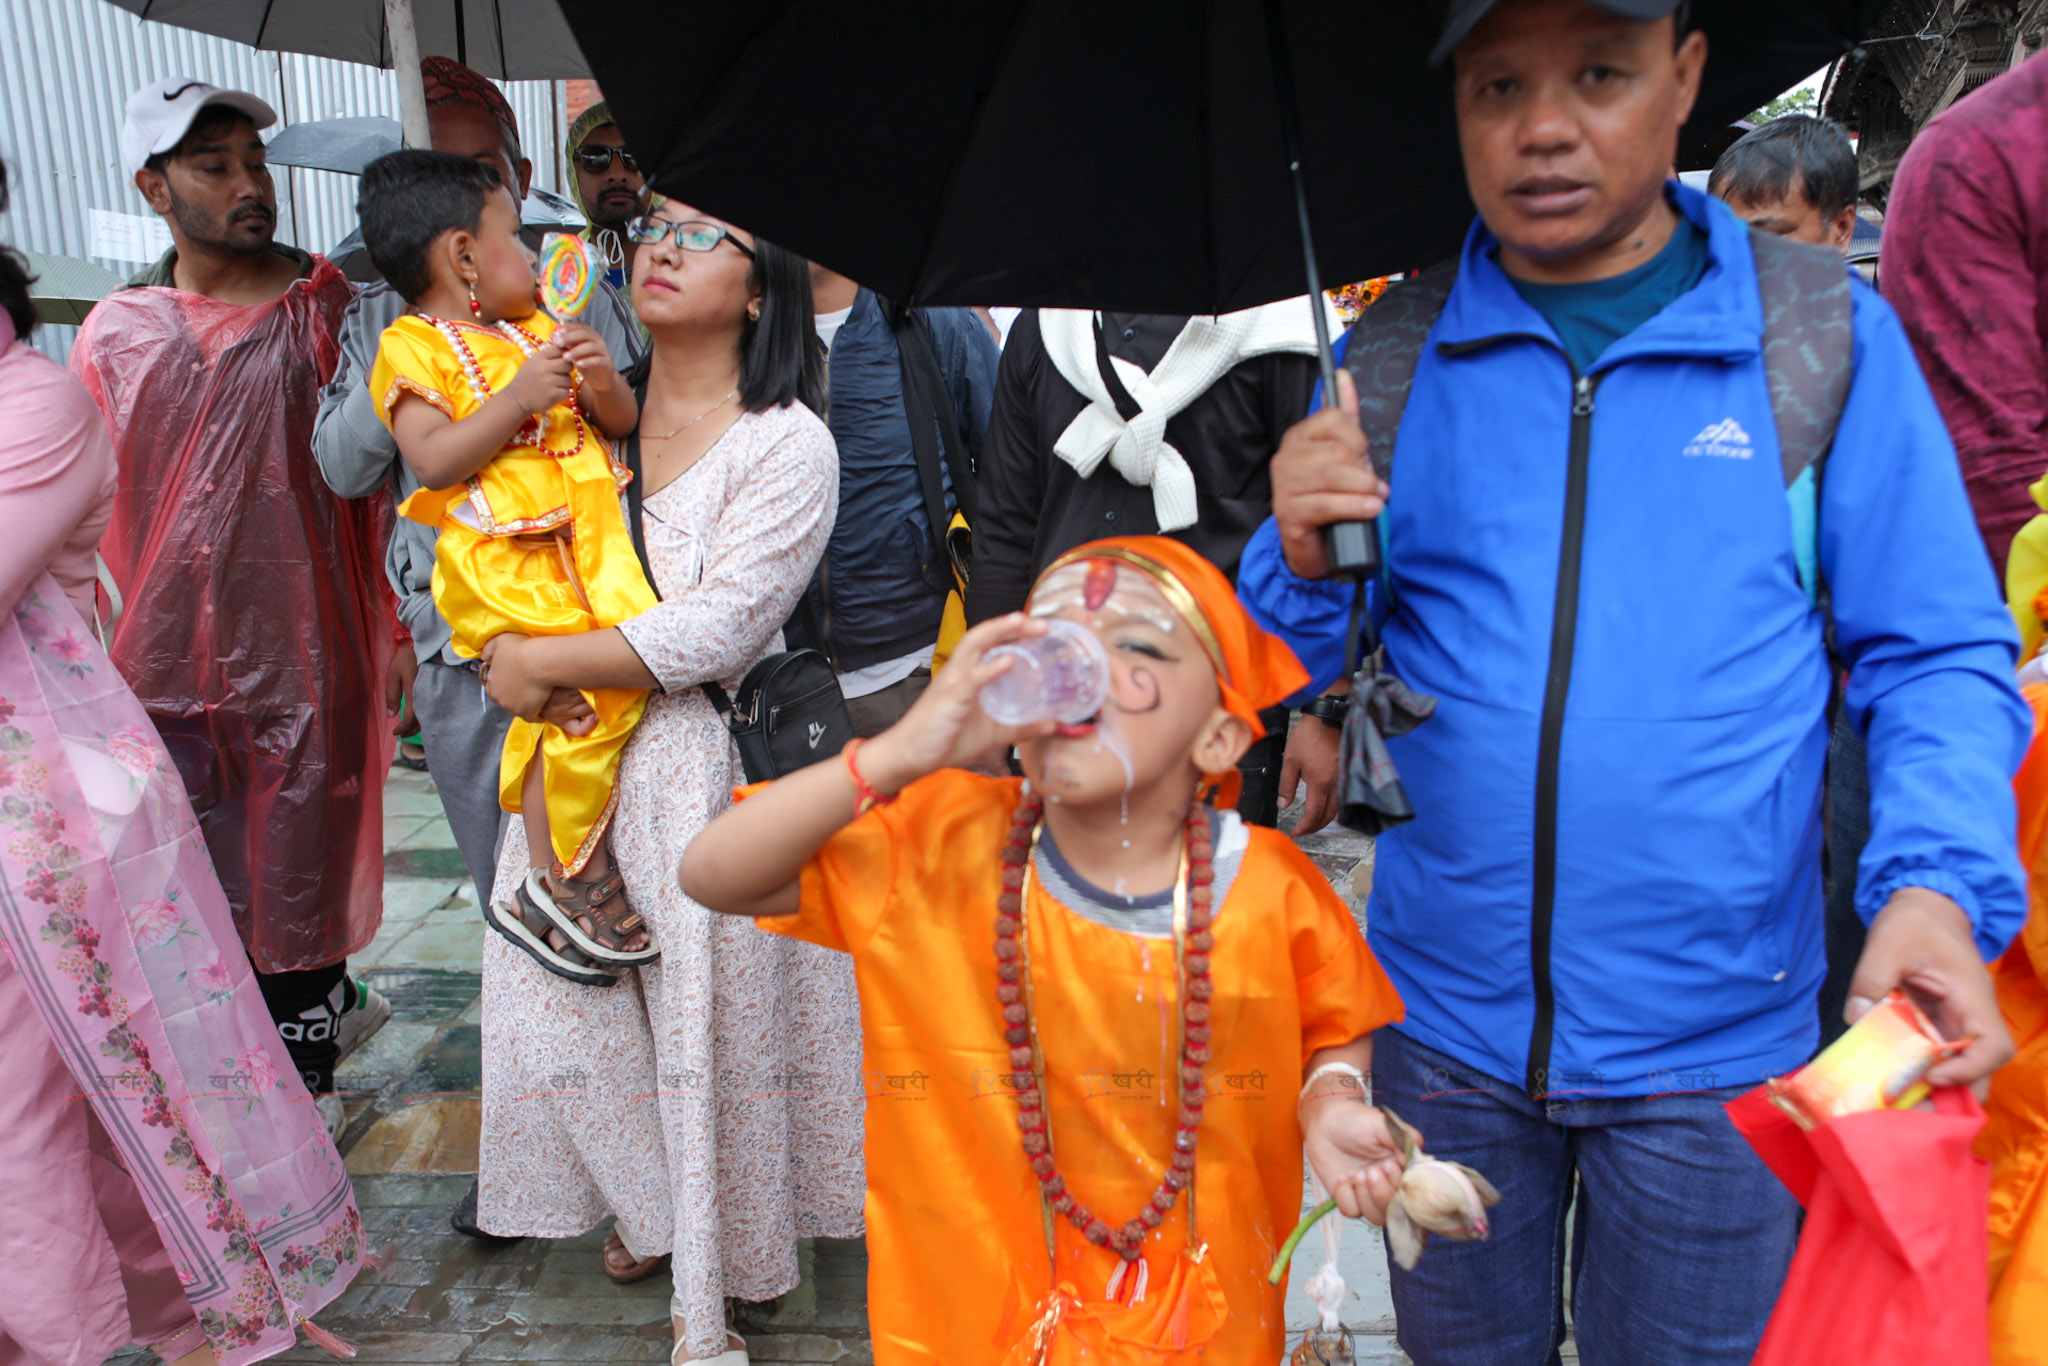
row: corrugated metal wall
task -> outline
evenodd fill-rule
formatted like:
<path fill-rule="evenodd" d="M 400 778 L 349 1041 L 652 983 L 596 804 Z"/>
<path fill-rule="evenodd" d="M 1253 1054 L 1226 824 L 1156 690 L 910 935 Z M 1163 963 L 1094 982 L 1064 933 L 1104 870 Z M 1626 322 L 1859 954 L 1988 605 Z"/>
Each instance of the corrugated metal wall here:
<path fill-rule="evenodd" d="M 390 71 L 322 58 L 268 52 L 136 18 L 104 0 L 0 0 L 0 154 L 9 164 L 12 205 L 0 219 L 0 240 L 25 250 L 89 258 L 125 277 L 143 264 L 91 255 L 90 210 L 146 215 L 149 210 L 119 165 L 119 130 L 126 97 L 144 84 L 180 75 L 254 92 L 272 104 L 287 123 L 354 115 L 397 115 L 395 86 Z M 279 239 L 319 252 L 339 240 L 354 224 L 355 177 L 278 168 Z M 516 111 L 537 187 L 561 189 L 563 121 L 560 84 L 554 81 L 501 83 Z M 76 329 L 45 327 L 37 329 L 37 344 L 62 360 Z"/>

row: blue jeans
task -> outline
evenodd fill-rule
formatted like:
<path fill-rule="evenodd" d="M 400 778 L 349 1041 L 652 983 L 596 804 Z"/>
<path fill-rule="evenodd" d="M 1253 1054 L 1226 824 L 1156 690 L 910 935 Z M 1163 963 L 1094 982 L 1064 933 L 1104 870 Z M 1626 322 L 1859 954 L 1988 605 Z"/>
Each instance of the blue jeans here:
<path fill-rule="evenodd" d="M 1727 1119 L 1720 1104 L 1748 1087 L 1613 1100 L 1567 1095 L 1543 1102 L 1386 1027 L 1374 1034 L 1374 1096 L 1420 1130 L 1431 1155 L 1468 1164 L 1486 1175 L 1502 1194 L 1487 1241 L 1460 1244 L 1432 1236 L 1414 1272 L 1389 1264 L 1399 1343 L 1418 1366 L 1536 1366 L 1557 1362 L 1564 1335 L 1567 1212 L 1573 1210 L 1570 1268 L 1573 1321 L 1580 1360 L 1590 1366 L 1741 1366 L 1751 1360 L 1783 1281 L 1796 1243 L 1798 1206 Z"/>

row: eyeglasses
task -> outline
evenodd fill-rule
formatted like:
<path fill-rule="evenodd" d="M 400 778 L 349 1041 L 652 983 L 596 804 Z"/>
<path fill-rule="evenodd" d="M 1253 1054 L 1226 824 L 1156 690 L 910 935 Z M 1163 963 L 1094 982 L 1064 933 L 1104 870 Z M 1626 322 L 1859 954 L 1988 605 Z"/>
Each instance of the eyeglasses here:
<path fill-rule="evenodd" d="M 727 241 L 748 258 L 754 258 L 755 252 L 734 236 L 729 229 L 701 220 L 672 221 L 642 215 L 625 224 L 624 232 L 629 241 L 641 246 L 652 246 L 660 243 L 672 233 L 676 244 L 682 250 L 699 253 L 712 251 L 723 241 Z"/>
<path fill-rule="evenodd" d="M 615 157 L 627 173 L 639 174 L 639 168 L 636 157 L 624 148 L 598 144 L 585 144 L 576 148 L 575 157 L 581 169 L 592 174 L 601 174 L 607 171 Z"/>

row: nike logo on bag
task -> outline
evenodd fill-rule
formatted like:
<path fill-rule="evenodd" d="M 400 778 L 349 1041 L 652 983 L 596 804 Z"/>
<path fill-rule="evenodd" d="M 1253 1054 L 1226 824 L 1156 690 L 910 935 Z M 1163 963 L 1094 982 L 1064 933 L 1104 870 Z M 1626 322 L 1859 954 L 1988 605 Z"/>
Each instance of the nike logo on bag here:
<path fill-rule="evenodd" d="M 1708 426 L 1695 436 L 1683 449 L 1682 454 L 1690 459 L 1703 457 L 1747 460 L 1753 457 L 1754 451 L 1750 436 L 1736 420 L 1728 418 Z"/>
<path fill-rule="evenodd" d="M 808 725 L 808 747 L 815 750 L 827 732 L 827 726 L 823 723 L 813 722 Z"/>

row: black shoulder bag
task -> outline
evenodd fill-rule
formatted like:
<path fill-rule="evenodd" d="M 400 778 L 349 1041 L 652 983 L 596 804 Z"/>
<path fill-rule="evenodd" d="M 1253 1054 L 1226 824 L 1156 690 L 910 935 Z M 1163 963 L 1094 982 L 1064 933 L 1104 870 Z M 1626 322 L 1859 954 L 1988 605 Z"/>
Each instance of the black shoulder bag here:
<path fill-rule="evenodd" d="M 810 649 L 772 654 L 755 665 L 741 681 L 736 698 L 729 697 L 715 680 L 699 685 L 724 720 L 739 749 L 745 778 L 751 783 L 775 779 L 837 754 L 855 735 L 835 673 L 824 656 Z M 643 491 L 638 426 L 625 442 L 626 463 L 631 475 L 626 494 L 629 533 L 650 587 L 660 596 L 646 548 L 642 519 Z M 808 601 L 799 599 L 799 611 L 808 611 Z M 645 406 L 644 386 L 635 396 Z"/>

